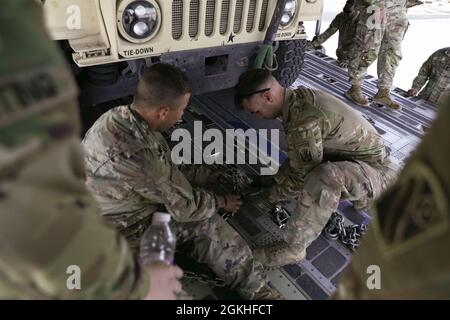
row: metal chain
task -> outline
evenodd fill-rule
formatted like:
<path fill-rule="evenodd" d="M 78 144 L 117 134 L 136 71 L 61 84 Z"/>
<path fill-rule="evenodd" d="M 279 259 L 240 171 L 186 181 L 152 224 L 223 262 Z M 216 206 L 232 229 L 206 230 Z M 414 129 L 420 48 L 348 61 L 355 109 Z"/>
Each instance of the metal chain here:
<path fill-rule="evenodd" d="M 237 168 L 227 169 L 223 174 L 220 175 L 219 180 L 220 181 L 227 185 L 232 187 L 232 192 L 238 194 L 242 192 L 245 189 L 251 184 L 252 180 L 246 173 L 241 170 Z"/>
<path fill-rule="evenodd" d="M 227 191 L 236 194 L 240 194 L 251 184 L 252 180 L 246 173 L 238 168 L 234 167 L 227 167 L 224 172 L 219 176 L 218 181 L 222 186 L 228 186 Z M 222 217 L 226 221 L 233 217 L 235 213 L 228 212 L 222 209 L 218 212 Z M 231 191 L 229 190 L 231 186 Z"/>
<path fill-rule="evenodd" d="M 359 225 L 356 224 L 347 226 L 344 225 L 344 217 L 340 214 L 334 211 L 324 230 L 325 235 L 329 238 L 333 240 L 338 240 L 345 246 L 353 252 L 357 250 L 360 245 L 362 236 L 367 230 L 367 225 L 363 224 Z"/>
<path fill-rule="evenodd" d="M 217 277 L 213 279 L 209 276 L 205 274 L 196 273 L 191 271 L 184 271 L 184 273 L 183 277 L 188 279 L 197 281 L 204 284 L 211 285 L 215 287 L 224 287 L 226 286 L 225 282 L 221 279 Z"/>
<path fill-rule="evenodd" d="M 285 209 L 281 204 L 276 204 L 272 213 L 275 219 L 275 221 L 278 225 L 280 229 L 284 229 L 286 226 L 288 220 L 291 216 L 290 212 Z"/>
<path fill-rule="evenodd" d="M 359 225 L 355 224 L 353 225 L 345 226 L 343 216 L 334 211 L 324 230 L 327 237 L 333 240 L 338 240 L 345 246 L 352 251 L 356 251 L 360 245 L 362 236 L 367 229 L 367 226 L 363 224 Z M 251 179 L 243 172 L 236 168 L 234 168 L 224 173 L 221 178 L 228 182 L 227 184 L 233 186 L 233 192 L 239 193 L 247 186 L 251 183 Z M 268 203 L 263 200 L 264 205 L 268 208 L 280 229 L 284 229 L 291 215 L 289 211 L 285 209 L 281 203 L 273 205 Z M 233 217 L 233 213 L 226 212 L 221 210 L 222 217 L 226 220 Z"/>

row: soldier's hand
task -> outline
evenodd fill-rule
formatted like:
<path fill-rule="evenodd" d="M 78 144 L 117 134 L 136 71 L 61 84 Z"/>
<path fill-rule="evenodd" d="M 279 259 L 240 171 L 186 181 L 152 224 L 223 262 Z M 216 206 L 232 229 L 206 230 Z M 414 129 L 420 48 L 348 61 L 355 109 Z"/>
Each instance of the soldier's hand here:
<path fill-rule="evenodd" d="M 321 45 L 321 42 L 320 44 L 317 38 L 317 36 L 314 36 L 311 42 L 311 44 L 314 48 L 315 49 L 320 49 Z"/>
<path fill-rule="evenodd" d="M 219 196 L 218 199 L 218 208 L 224 209 L 224 210 L 228 212 L 235 213 L 239 210 L 242 204 L 242 202 L 239 195 L 227 195 L 223 196 Z"/>
<path fill-rule="evenodd" d="M 306 50 L 314 50 L 315 48 L 311 41 L 307 41 L 306 48 Z"/>
<path fill-rule="evenodd" d="M 346 61 L 339 61 L 338 63 L 339 67 L 344 68 L 348 68 L 349 63 Z"/>
<path fill-rule="evenodd" d="M 182 286 L 180 280 L 183 275 L 183 271 L 177 266 L 171 266 L 161 263 L 156 263 L 146 267 L 150 273 L 150 289 L 147 295 L 146 300 L 175 300 L 177 293 L 181 292 Z"/>
<path fill-rule="evenodd" d="M 416 96 L 418 94 L 418 90 L 412 88 L 408 91 L 408 95 L 411 96 Z"/>

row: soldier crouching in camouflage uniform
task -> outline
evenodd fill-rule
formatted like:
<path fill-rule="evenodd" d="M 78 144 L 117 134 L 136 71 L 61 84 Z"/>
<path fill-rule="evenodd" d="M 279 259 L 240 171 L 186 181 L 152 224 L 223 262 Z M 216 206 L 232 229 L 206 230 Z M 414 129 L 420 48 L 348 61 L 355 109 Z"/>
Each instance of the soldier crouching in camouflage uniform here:
<path fill-rule="evenodd" d="M 237 99 L 244 108 L 261 118 L 271 119 L 281 116 L 286 135 L 288 159 L 274 178 L 276 184 L 265 192 L 270 202 L 301 196 L 297 199 L 297 206 L 287 225 L 285 233 L 285 242 L 256 251 L 255 255 L 267 266 L 277 266 L 296 262 L 304 258 L 306 249 L 312 241 L 318 237 L 332 214 L 336 210 L 341 199 L 348 199 L 353 201 L 357 209 L 366 209 L 373 199 L 377 197 L 396 176 L 396 166 L 391 162 L 382 138 L 371 124 L 356 111 L 338 99 L 325 92 L 303 88 L 292 90 L 283 88 L 266 70 L 259 69 L 246 72 L 241 76 L 237 89 Z"/>
<path fill-rule="evenodd" d="M 365 76 L 370 65 L 378 58 L 377 68 L 378 70 L 378 86 L 379 90 L 373 98 L 374 102 L 388 107 L 397 110 L 401 109 L 400 105 L 391 100 L 390 94 L 390 90 L 392 86 L 395 72 L 402 58 L 401 49 L 401 44 L 408 26 L 406 0 L 357 0 L 358 10 L 361 12 L 356 33 L 356 45 L 355 54 L 349 66 L 349 76 L 352 87 L 345 94 L 345 96 L 360 106 L 369 106 L 369 103 L 362 93 L 361 88 Z"/>
<path fill-rule="evenodd" d="M 359 12 L 355 8 L 355 0 L 348 0 L 342 12 L 335 17 L 327 30 L 313 39 L 311 43 L 312 47 L 318 48 L 326 41 L 338 31 L 339 31 L 339 36 L 338 47 L 336 51 L 337 58 L 337 62 L 340 67 L 347 68 L 350 60 L 353 55 L 354 41 Z"/>
<path fill-rule="evenodd" d="M 172 226 L 176 232 L 178 245 L 188 243 L 192 250 L 186 253 L 199 262 L 206 263 L 230 287 L 237 290 L 244 298 L 261 298 L 270 291 L 266 283 L 262 265 L 254 259 L 251 250 L 240 235 L 215 212 L 221 207 L 228 211 L 237 211 L 241 203 L 237 195 L 217 196 L 211 192 L 192 187 L 184 175 L 171 160 L 171 153 L 167 143 L 161 133 L 167 130 L 180 120 L 191 95 L 191 88 L 186 76 L 176 68 L 166 64 L 158 64 L 146 70 L 139 85 L 133 104 L 114 108 L 100 117 L 88 132 L 83 142 L 86 152 L 87 184 L 100 204 L 103 216 L 114 224 L 128 240 L 133 248 L 138 248 L 141 235 L 149 225 L 151 216 L 161 205 L 170 212 L 175 222 Z"/>
<path fill-rule="evenodd" d="M 415 96 L 419 93 L 420 97 L 436 104 L 443 103 L 445 99 L 450 93 L 450 47 L 443 48 L 433 53 L 422 66 L 419 71 L 419 73 L 413 82 L 412 87 L 408 92 L 411 96 Z M 422 88 L 426 83 L 426 87 Z"/>
<path fill-rule="evenodd" d="M 178 279 L 183 274 L 178 267 L 159 264 L 150 266 L 149 270 L 140 267 L 123 237 L 115 230 L 105 224 L 99 213 L 98 206 L 86 188 L 84 182 L 83 156 L 78 136 L 79 125 L 76 86 L 64 60 L 57 47 L 46 35 L 40 7 L 35 1 L 17 0 L 3 3 L 0 13 L 0 299 L 120 299 L 153 298 L 175 299 L 175 293 L 182 288 Z M 21 12 L 17 17 L 10 12 Z M 14 33 L 10 30 L 14 24 Z"/>

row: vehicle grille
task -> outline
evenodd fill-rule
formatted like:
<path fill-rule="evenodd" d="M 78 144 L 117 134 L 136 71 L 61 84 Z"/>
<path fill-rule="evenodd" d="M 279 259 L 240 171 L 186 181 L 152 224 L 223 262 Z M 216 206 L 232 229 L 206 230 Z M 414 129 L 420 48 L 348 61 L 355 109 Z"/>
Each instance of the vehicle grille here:
<path fill-rule="evenodd" d="M 199 16 L 200 4 L 200 0 L 192 0 L 190 1 L 189 14 L 189 35 L 191 38 L 195 38 L 197 36 L 199 28 Z"/>
<path fill-rule="evenodd" d="M 205 31 L 205 35 L 210 36 L 213 34 L 214 26 L 214 20 L 215 10 L 216 0 L 207 0 L 206 9 Z"/>
<path fill-rule="evenodd" d="M 220 28 L 220 34 L 223 35 L 227 33 L 229 16 L 230 6 L 230 0 L 223 0 L 222 3 L 221 13 Z"/>
<path fill-rule="evenodd" d="M 183 14 L 183 0 L 174 0 L 172 3 L 172 37 L 177 40 L 181 38 L 182 34 Z"/>
<path fill-rule="evenodd" d="M 257 26 L 259 32 L 263 31 L 267 26 L 267 17 L 269 0 L 172 0 L 172 39 L 179 40 L 184 37 L 195 38 L 199 37 L 203 31 L 205 36 L 213 36 L 214 34 L 227 35 L 231 32 L 236 33 L 246 32 L 250 33 L 255 31 Z M 188 15 L 188 17 L 183 16 Z"/>
<path fill-rule="evenodd" d="M 254 24 L 255 20 L 256 4 L 257 1 L 255 0 L 250 0 L 249 6 L 249 10 L 247 20 L 246 30 L 247 32 L 251 32 L 253 29 Z"/>
<path fill-rule="evenodd" d="M 233 30 L 234 33 L 238 33 L 241 29 L 242 18 L 243 10 L 243 4 L 244 0 L 237 0 L 234 17 L 234 21 Z"/>
<path fill-rule="evenodd" d="M 263 0 L 262 9 L 261 8 L 261 13 L 258 30 L 261 31 L 266 27 L 267 14 L 268 4 L 269 0 Z"/>

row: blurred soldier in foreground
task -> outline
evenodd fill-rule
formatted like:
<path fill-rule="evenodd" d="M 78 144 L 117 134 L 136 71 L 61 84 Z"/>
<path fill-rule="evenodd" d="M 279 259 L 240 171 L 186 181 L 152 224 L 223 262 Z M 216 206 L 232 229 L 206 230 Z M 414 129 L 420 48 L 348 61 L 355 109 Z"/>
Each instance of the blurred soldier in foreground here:
<path fill-rule="evenodd" d="M 241 204 L 239 197 L 234 195 L 219 196 L 200 188 L 194 188 L 185 176 L 172 161 L 171 151 L 161 132 L 167 131 L 180 120 L 191 96 L 191 87 L 186 75 L 176 68 L 167 64 L 157 64 L 146 70 L 142 76 L 133 104 L 114 108 L 100 117 L 88 132 L 83 142 L 86 152 L 86 162 L 88 177 L 87 184 L 100 204 L 103 216 L 113 223 L 127 238 L 133 247 L 138 248 L 142 234 L 151 222 L 152 213 L 162 206 L 172 215 L 174 221 L 172 225 L 177 237 L 177 244 L 184 244 L 183 248 L 190 247 L 189 252 L 185 252 L 198 262 L 206 263 L 227 285 L 236 290 L 246 299 L 270 297 L 265 295 L 271 292 L 267 285 L 262 265 L 255 260 L 250 249 L 241 236 L 217 214 L 217 209 L 222 208 L 233 213 L 238 210 Z M 194 184 L 201 185 L 206 173 L 193 174 L 189 180 Z"/>
<path fill-rule="evenodd" d="M 78 138 L 78 112 L 76 100 L 76 86 L 55 44 L 49 41 L 45 33 L 39 6 L 32 1 L 26 0 L 4 2 L 0 15 L 0 299 L 108 299 L 153 298 L 173 299 L 182 286 L 177 279 L 182 275 L 180 268 L 154 264 L 149 270 L 139 268 L 125 240 L 112 228 L 106 226 L 98 212 L 98 206 L 84 186 L 84 174 L 83 157 Z M 69 290 L 69 277 L 79 271 L 79 286 Z M 19 16 L 10 14 L 19 11 Z"/>
<path fill-rule="evenodd" d="M 447 100 L 445 105 L 440 108 L 438 117 L 419 147 L 408 161 L 398 180 L 376 203 L 372 211 L 374 217 L 358 251 L 353 257 L 352 263 L 343 274 L 337 293 L 335 297 L 343 299 L 450 299 L 450 205 L 449 201 L 450 189 L 449 151 L 450 137 L 450 100 Z"/>
<path fill-rule="evenodd" d="M 277 266 L 296 262 L 304 258 L 306 248 L 317 238 L 342 199 L 352 200 L 357 209 L 367 208 L 372 200 L 377 197 L 396 176 L 397 167 L 391 161 L 383 139 L 376 130 L 360 113 L 332 95 L 322 91 L 303 88 L 292 90 L 283 88 L 267 70 L 257 69 L 242 74 L 236 89 L 236 99 L 238 104 L 248 111 L 263 119 L 273 119 L 281 116 L 286 135 L 288 159 L 274 178 L 276 184 L 267 191 L 268 201 L 278 201 L 288 198 L 297 198 L 301 192 L 296 208 L 288 222 L 285 233 L 285 242 L 256 251 L 257 257 L 268 266 Z"/>
<path fill-rule="evenodd" d="M 359 13 L 355 9 L 355 0 L 348 0 L 342 12 L 337 15 L 331 23 L 327 30 L 313 39 L 311 43 L 312 47 L 318 48 L 339 30 L 339 36 L 338 47 L 336 51 L 337 61 L 340 67 L 347 68 L 349 61 L 353 54 L 352 51 L 354 47 L 356 29 Z"/>
<path fill-rule="evenodd" d="M 377 66 L 378 70 L 378 92 L 373 98 L 374 102 L 388 107 L 395 110 L 401 109 L 400 105 L 391 100 L 390 93 L 396 69 L 402 59 L 401 48 L 401 44 L 408 26 L 406 0 L 357 0 L 357 10 L 360 11 L 360 15 L 355 38 L 356 43 L 354 52 L 355 54 L 349 65 L 349 76 L 352 87 L 345 94 L 346 97 L 358 105 L 366 107 L 369 106 L 369 102 L 363 94 L 361 88 L 365 76 L 370 65 L 378 58 Z"/>
<path fill-rule="evenodd" d="M 442 104 L 450 92 L 450 47 L 443 48 L 433 53 L 422 66 L 419 71 L 419 73 L 413 82 L 412 87 L 408 92 L 412 97 L 418 94 L 420 97 L 436 104 Z M 422 88 L 426 83 L 426 87 Z"/>

